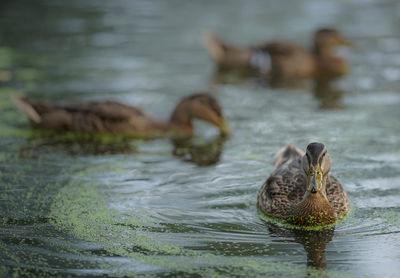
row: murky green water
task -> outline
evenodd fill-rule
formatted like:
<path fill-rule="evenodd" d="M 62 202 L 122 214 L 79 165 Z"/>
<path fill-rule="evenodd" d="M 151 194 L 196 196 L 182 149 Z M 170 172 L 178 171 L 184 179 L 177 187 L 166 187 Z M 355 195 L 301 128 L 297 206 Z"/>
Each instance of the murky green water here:
<path fill-rule="evenodd" d="M 141 275 L 171 277 L 177 276 L 192 277 L 305 277 L 397 277 L 400 261 L 400 34 L 399 24 L 400 3 L 396 1 L 283 1 L 271 3 L 263 1 L 43 1 L 34 4 L 27 1 L 1 1 L 0 6 L 0 271 L 1 276 L 19 275 L 34 276 L 130 276 Z M 211 88 L 221 103 L 233 129 L 233 135 L 226 140 L 218 137 L 216 131 L 204 124 L 197 123 L 198 133 L 190 142 L 171 142 L 167 138 L 150 141 L 130 140 L 77 141 L 66 136 L 45 136 L 32 130 L 28 122 L 12 105 L 10 95 L 15 92 L 39 99 L 74 100 L 112 99 L 143 107 L 160 118 L 166 118 L 178 100 L 185 95 Z M 202 46 L 201 35 L 204 28 L 211 28 L 231 41 L 248 44 L 276 37 L 291 39 L 307 45 L 313 29 L 323 24 L 335 24 L 358 46 L 358 50 L 342 52 L 352 63 L 352 74 L 320 92 L 312 89 L 271 89 L 250 80 L 239 84 L 213 85 L 213 65 Z M 326 143 L 333 161 L 332 172 L 344 185 L 352 202 L 352 212 L 332 230 L 316 232 L 294 231 L 265 221 L 256 206 L 256 193 L 273 168 L 272 158 L 276 151 L 289 142 L 303 148 L 312 140 Z"/>

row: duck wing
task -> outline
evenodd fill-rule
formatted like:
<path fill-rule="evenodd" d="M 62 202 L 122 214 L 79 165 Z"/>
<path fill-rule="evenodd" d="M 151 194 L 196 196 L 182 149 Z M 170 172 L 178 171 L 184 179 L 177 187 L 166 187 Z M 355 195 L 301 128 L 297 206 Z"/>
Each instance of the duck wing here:
<path fill-rule="evenodd" d="M 117 133 L 144 132 L 155 129 L 160 124 L 152 116 L 140 109 L 135 107 L 126 105 L 113 101 L 105 101 L 101 102 L 94 102 L 84 103 L 77 105 L 64 105 L 59 107 L 72 115 L 71 118 L 72 119 L 71 126 L 73 130 Z"/>
<path fill-rule="evenodd" d="M 103 101 L 99 102 L 90 102 L 78 104 L 77 105 L 71 104 L 60 105 L 56 107 L 66 110 L 70 113 L 77 113 L 94 114 L 99 117 L 106 119 L 121 120 L 127 120 L 133 117 L 142 117 L 151 118 L 151 116 L 144 112 L 140 109 L 135 107 L 126 105 L 113 101 Z"/>
<path fill-rule="evenodd" d="M 258 194 L 258 204 L 261 210 L 268 215 L 279 217 L 284 217 L 284 216 L 288 209 L 301 200 L 306 188 L 306 176 L 301 166 L 301 159 L 304 154 L 301 150 L 292 145 L 288 145 L 277 152 L 274 158 L 275 169 L 266 181 L 262 186 Z"/>
<path fill-rule="evenodd" d="M 306 50 L 300 46 L 287 42 L 270 42 L 260 46 L 259 48 L 261 51 L 269 54 L 271 61 L 271 77 L 276 78 L 300 78 L 307 77 L 311 76 L 314 72 L 316 68 L 315 60 L 311 53 Z"/>
<path fill-rule="evenodd" d="M 218 38 L 216 34 L 210 30 L 206 30 L 203 36 L 206 48 L 213 60 L 217 62 L 220 67 L 225 68 L 248 68 L 250 65 L 251 50 L 244 47 L 237 47 L 233 45 L 227 43 Z"/>
<path fill-rule="evenodd" d="M 301 168 L 301 158 L 290 159 L 273 172 L 262 186 L 258 194 L 258 204 L 261 210 L 268 215 L 281 218 L 284 217 L 287 212 L 292 206 L 300 201 L 305 192 L 306 186 L 306 176 Z"/>
<path fill-rule="evenodd" d="M 47 102 L 33 101 L 26 98 L 18 97 L 13 101 L 18 103 L 18 107 L 27 115 L 29 119 L 39 127 L 61 131 L 99 132 L 104 133 L 119 133 L 140 132 L 152 129 L 158 123 L 154 118 L 136 107 L 128 106 L 114 101 L 92 102 L 77 104 L 55 104 Z"/>
<path fill-rule="evenodd" d="M 272 42 L 268 42 L 261 45 L 257 48 L 263 51 L 267 52 L 271 55 L 287 55 L 285 56 L 291 55 L 300 50 L 304 51 L 301 47 L 288 42 L 278 41 L 274 41 Z"/>
<path fill-rule="evenodd" d="M 334 211 L 339 217 L 347 214 L 350 208 L 350 201 L 345 190 L 341 184 L 336 178 L 332 176 L 328 176 L 326 185 L 327 197 L 330 204 L 333 208 Z"/>

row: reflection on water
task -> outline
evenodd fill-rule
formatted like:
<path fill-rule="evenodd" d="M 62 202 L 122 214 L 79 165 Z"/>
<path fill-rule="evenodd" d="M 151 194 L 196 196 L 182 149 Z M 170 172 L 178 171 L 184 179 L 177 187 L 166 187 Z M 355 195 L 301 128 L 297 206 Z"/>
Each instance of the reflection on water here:
<path fill-rule="evenodd" d="M 20 157 L 25 158 L 38 158 L 43 153 L 64 153 L 70 155 L 99 155 L 128 154 L 133 155 L 141 153 L 135 146 L 144 140 L 135 140 L 127 137 L 113 138 L 107 138 L 84 136 L 80 136 L 76 134 L 70 134 L 70 136 L 54 133 L 48 134 L 38 131 L 31 135 L 27 140 L 26 144 L 20 148 L 19 153 Z M 177 139 L 170 139 L 173 146 L 172 154 L 182 159 L 182 161 L 194 163 L 199 166 L 206 166 L 216 164 L 220 159 L 224 144 L 229 137 L 223 135 L 219 135 L 209 139 L 204 139 L 201 137 L 196 137 Z"/>
<path fill-rule="evenodd" d="M 98 138 L 90 138 L 86 136 L 83 138 L 75 135 L 73 136 L 65 136 L 54 133 L 50 135 L 39 134 L 41 132 L 37 132 L 28 138 L 26 144 L 20 148 L 19 153 L 21 157 L 39 157 L 41 153 L 64 153 L 70 155 L 96 155 L 119 154 L 134 154 L 138 152 L 135 146 L 131 140 L 127 138 L 113 139 L 110 138 L 105 142 Z"/>
<path fill-rule="evenodd" d="M 306 78 L 274 78 L 269 80 L 267 84 L 272 88 L 295 89 L 308 90 L 309 90 L 312 79 Z"/>
<path fill-rule="evenodd" d="M 295 230 L 294 233 L 295 241 L 303 245 L 305 250 L 307 254 L 307 266 L 319 268 L 326 268 L 327 264 L 326 259 L 326 249 L 327 245 L 332 239 L 334 232 L 333 228 L 328 230 L 314 231 L 309 231 Z"/>
<path fill-rule="evenodd" d="M 320 103 L 320 109 L 336 109 L 343 108 L 342 97 L 345 92 L 339 88 L 335 87 L 335 82 L 337 82 L 336 78 L 321 77 L 317 77 L 313 80 L 313 84 L 312 92 L 314 96 Z"/>
<path fill-rule="evenodd" d="M 236 277 L 397 277 L 400 252 L 400 165 L 399 84 L 400 31 L 398 24 L 399 0 L 374 1 L 285 0 L 272 4 L 262 0 L 204 1 L 119 0 L 111 1 L 20 1 L 2 0 L 0 7 L 0 276 L 101 276 L 135 277 L 139 276 Z M 206 139 L 198 136 L 186 141 L 156 140 L 85 141 L 55 136 L 49 137 L 36 135 L 25 117 L 17 112 L 9 97 L 15 93 L 41 100 L 76 102 L 110 99 L 138 107 L 149 107 L 148 113 L 165 120 L 176 103 L 190 92 L 206 89 L 212 80 L 214 65 L 201 42 L 203 30 L 210 29 L 241 46 L 268 38 L 283 38 L 305 45 L 310 41 L 310 31 L 327 24 L 342 30 L 360 49 L 342 53 L 352 65 L 351 73 L 340 80 L 308 80 L 305 84 L 283 81 L 272 82 L 240 73 L 228 73 L 213 85 L 213 94 L 222 106 L 233 131 L 229 139 L 211 136 L 207 128 L 198 130 Z M 313 141 L 323 141 L 329 148 L 333 162 L 332 171 L 345 187 L 352 203 L 350 214 L 335 226 L 335 230 L 307 232 L 266 225 L 256 206 L 257 191 L 272 170 L 274 153 L 288 143 L 301 147 Z"/>
<path fill-rule="evenodd" d="M 291 229 L 276 225 L 277 224 L 267 223 L 268 230 L 272 235 L 284 237 L 292 237 L 295 242 L 299 243 L 303 246 L 305 251 L 307 255 L 307 266 L 312 267 L 318 269 L 324 269 L 327 267 L 326 254 L 326 248 L 328 243 L 332 240 L 334 233 L 334 228 L 318 230 L 311 230 Z"/>
<path fill-rule="evenodd" d="M 183 161 L 192 162 L 199 166 L 206 166 L 216 164 L 220 159 L 224 144 L 228 137 L 220 135 L 215 137 L 200 144 L 196 143 L 194 138 L 182 139 L 174 139 L 170 141 L 174 144 L 173 155 L 181 157 Z"/>
<path fill-rule="evenodd" d="M 311 91 L 313 95 L 320 103 L 320 109 L 339 109 L 344 107 L 341 101 L 342 96 L 345 92 L 343 90 L 336 87 L 335 83 L 337 83 L 340 79 L 336 77 L 323 76 L 319 75 L 313 78 L 293 78 L 289 79 L 278 78 L 268 79 L 260 78 L 247 71 L 243 71 L 235 69 L 233 70 L 228 70 L 224 69 L 215 71 L 211 79 L 212 86 L 219 85 L 247 85 L 253 83 L 267 88 L 296 90 Z"/>
<path fill-rule="evenodd" d="M 258 72 L 250 71 L 247 69 L 230 69 L 216 68 L 211 77 L 210 82 L 211 86 L 222 85 L 244 85 L 251 82 L 263 84 L 268 81 L 264 78 L 260 77 L 257 73 Z"/>
<path fill-rule="evenodd" d="M 210 82 L 212 86 L 221 85 L 244 85 L 253 83 L 261 86 L 273 88 L 294 89 L 303 89 L 305 90 L 310 88 L 310 78 L 265 78 L 259 75 L 255 72 L 250 71 L 245 69 L 234 69 L 230 70 L 226 69 L 217 69 L 213 74 Z"/>

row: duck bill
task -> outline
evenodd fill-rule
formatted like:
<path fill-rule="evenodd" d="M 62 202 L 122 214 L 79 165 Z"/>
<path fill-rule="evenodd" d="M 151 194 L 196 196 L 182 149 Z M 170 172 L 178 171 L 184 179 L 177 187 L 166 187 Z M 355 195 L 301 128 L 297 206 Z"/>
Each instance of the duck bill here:
<path fill-rule="evenodd" d="M 207 117 L 202 117 L 202 119 L 212 124 L 220 130 L 220 134 L 224 136 L 230 135 L 231 131 L 229 125 L 226 120 L 223 116 L 218 116 L 215 114 L 210 114 L 212 115 L 207 115 Z"/>
<path fill-rule="evenodd" d="M 357 48 L 355 44 L 349 40 L 343 37 L 340 40 L 340 44 L 344 46 L 346 46 L 350 48 L 356 49 Z"/>
<path fill-rule="evenodd" d="M 218 126 L 222 135 L 226 135 L 226 136 L 230 134 L 231 133 L 231 129 L 229 125 L 225 119 L 223 118 Z"/>
<path fill-rule="evenodd" d="M 307 182 L 308 180 L 307 189 L 308 191 L 314 194 L 320 191 L 322 186 L 322 174 L 318 173 L 320 172 L 314 171 L 316 172 L 310 172 L 307 176 Z"/>

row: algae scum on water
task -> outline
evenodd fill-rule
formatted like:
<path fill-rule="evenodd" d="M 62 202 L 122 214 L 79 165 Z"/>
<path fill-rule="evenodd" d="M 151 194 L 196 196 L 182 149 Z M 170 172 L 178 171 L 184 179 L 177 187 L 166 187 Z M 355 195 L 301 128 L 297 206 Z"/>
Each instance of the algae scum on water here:
<path fill-rule="evenodd" d="M 399 1 L 388 0 L 378 6 L 376 2 L 312 0 L 307 2 L 286 0 L 272 4 L 261 0 L 239 1 L 186 1 L 178 6 L 174 1 L 43 1 L 38 2 L 2 0 L 0 8 L 0 277 L 138 277 L 397 277 L 400 260 L 400 107 L 398 58 L 400 54 L 398 21 Z M 140 140 L 102 136 L 94 138 L 73 134 L 57 134 L 34 130 L 28 121 L 12 104 L 11 95 L 17 94 L 40 100 L 71 102 L 113 100 L 142 108 L 159 119 L 166 119 L 176 103 L 184 96 L 202 91 L 211 88 L 232 128 L 232 135 L 226 138 L 214 137 L 216 131 L 198 123 L 195 136 L 189 141 L 175 141 L 166 139 Z M 331 84 L 327 95 L 311 88 L 272 88 L 253 79 L 241 80 L 235 73 L 220 81 L 201 41 L 202 31 L 210 29 L 238 45 L 248 45 L 272 38 L 285 38 L 306 46 L 314 29 L 330 22 L 355 42 L 359 50 L 340 53 L 351 63 L 352 70 L 348 76 Z M 332 174 L 344 185 L 351 201 L 351 212 L 334 226 L 312 229 L 297 229 L 264 216 L 257 209 L 257 192 L 272 170 L 274 153 L 289 143 L 301 148 L 314 141 L 323 142 L 329 150 L 332 160 Z"/>
<path fill-rule="evenodd" d="M 217 254 L 198 251 L 194 249 L 185 247 L 178 244 L 170 243 L 177 236 L 167 228 L 172 224 L 179 225 L 179 223 L 172 223 L 152 222 L 151 218 L 146 216 L 146 211 L 132 210 L 128 216 L 108 206 L 107 195 L 108 186 L 91 182 L 84 184 L 88 172 L 99 172 L 110 171 L 111 165 L 101 165 L 77 174 L 78 178 L 62 189 L 54 199 L 50 214 L 51 222 L 58 230 L 71 233 L 75 238 L 95 243 L 108 256 L 122 256 L 129 259 L 131 263 L 130 267 L 111 271 L 117 271 L 116 275 L 128 275 L 132 273 L 148 272 L 195 273 L 201 273 L 206 277 L 223 276 L 231 271 L 242 273 L 252 273 L 252 275 L 282 272 L 290 274 L 301 274 L 304 269 L 293 264 L 275 263 L 263 261 L 262 259 L 243 259 L 236 256 L 228 258 Z"/>
<path fill-rule="evenodd" d="M 32 207 L 42 206 L 43 210 L 38 215 L 22 214 L 19 218 L 32 220 L 24 225 L 31 225 L 33 232 L 40 232 L 46 227 L 48 238 L 42 238 L 43 243 L 24 240 L 22 236 L 18 244 L 22 247 L 34 246 L 54 250 L 57 259 L 47 257 L 51 252 L 46 255 L 36 252 L 29 253 L 26 249 L 16 253 L 5 244 L 0 247 L 8 259 L 18 262 L 24 261 L 33 266 L 45 269 L 40 275 L 56 273 L 49 270 L 55 266 L 70 262 L 71 266 L 75 264 L 81 268 L 76 274 L 85 273 L 85 269 L 90 266 L 94 269 L 102 269 L 98 274 L 125 275 L 143 274 L 152 276 L 161 273 L 182 273 L 191 274 L 200 273 L 205 277 L 229 277 L 232 272 L 240 276 L 276 276 L 280 275 L 295 276 L 302 276 L 306 273 L 320 276 L 320 270 L 306 269 L 305 265 L 288 262 L 278 262 L 273 260 L 274 249 L 273 242 L 267 243 L 261 248 L 255 243 L 252 256 L 241 257 L 241 253 L 245 250 L 236 249 L 234 242 L 211 251 L 197 246 L 190 246 L 190 242 L 180 242 L 178 238 L 187 233 L 200 238 L 202 232 L 179 221 L 175 223 L 154 219 L 149 211 L 132 207 L 120 207 L 125 201 L 123 197 L 118 205 L 112 188 L 122 180 L 114 173 L 122 173 L 130 170 L 125 165 L 130 163 L 128 157 L 117 162 L 96 163 L 91 159 L 81 159 L 72 169 L 64 170 L 52 184 L 40 184 L 41 188 L 40 194 L 51 196 L 50 200 L 33 192 L 18 196 L 14 202 L 28 204 Z M 353 277 L 345 272 L 329 270 L 329 277 Z M 3 227 L 12 228 L 16 223 L 10 219 L 3 219 Z M 15 271 L 21 274 L 27 271 L 16 266 Z M 50 188 L 58 188 L 56 194 L 52 195 Z M 21 172 L 20 181 L 27 177 Z M 14 241 L 20 236 L 13 234 Z M 10 200 L 13 194 L 4 197 Z M 350 215 L 350 222 L 355 217 Z M 283 226 L 283 231 L 290 231 Z M 233 254 L 226 256 L 227 251 Z M 27 212 L 27 208 L 20 209 Z M 89 258 L 90 262 L 84 263 Z"/>

